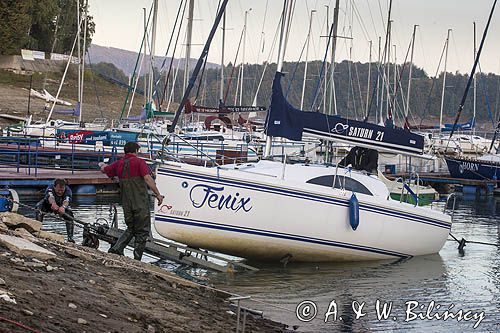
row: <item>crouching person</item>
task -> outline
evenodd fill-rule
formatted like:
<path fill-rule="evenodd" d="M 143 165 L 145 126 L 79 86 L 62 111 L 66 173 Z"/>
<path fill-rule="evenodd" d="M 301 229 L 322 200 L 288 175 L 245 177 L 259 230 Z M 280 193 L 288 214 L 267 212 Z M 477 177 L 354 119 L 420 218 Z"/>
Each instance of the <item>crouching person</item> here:
<path fill-rule="evenodd" d="M 73 219 L 74 215 L 69 206 L 72 199 L 72 192 L 64 179 L 56 179 L 53 184 L 47 187 L 44 198 L 36 204 L 37 212 L 36 219 L 42 223 L 45 213 L 51 212 L 55 214 L 58 214 L 64 218 L 66 222 L 67 240 L 74 243 L 73 237 L 74 227 Z"/>

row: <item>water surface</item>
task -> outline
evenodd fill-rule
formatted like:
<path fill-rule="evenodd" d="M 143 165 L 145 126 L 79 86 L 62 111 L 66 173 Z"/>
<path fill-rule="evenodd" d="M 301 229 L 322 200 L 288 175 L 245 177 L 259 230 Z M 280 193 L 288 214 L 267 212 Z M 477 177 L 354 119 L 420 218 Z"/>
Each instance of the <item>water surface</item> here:
<path fill-rule="evenodd" d="M 259 272 L 230 275 L 219 273 L 200 274 L 208 276 L 210 282 L 219 288 L 238 294 L 252 296 L 252 300 L 242 303 L 248 307 L 264 311 L 265 317 L 282 322 L 303 332 L 361 332 L 406 330 L 412 332 L 500 332 L 500 251 L 498 247 L 500 236 L 500 198 L 490 197 L 477 198 L 458 196 L 452 233 L 456 238 L 498 244 L 494 246 L 467 244 L 464 255 L 458 254 L 456 241 L 448 241 L 438 255 L 417 257 L 407 260 L 333 264 L 288 264 L 287 266 L 249 263 L 260 268 Z M 110 204 L 118 202 L 118 196 L 102 196 L 97 197 L 75 197 L 73 205 L 77 218 L 89 222 L 99 221 L 111 223 Z M 48 216 L 44 222 L 44 229 L 65 234 L 64 222 Z M 385 319 L 378 319 L 376 307 L 377 299 L 380 307 L 392 305 L 390 315 Z M 447 310 L 455 314 L 469 312 L 465 319 L 435 319 Z M 307 322 L 297 319 L 296 311 L 300 302 L 299 312 L 304 320 L 312 317 L 316 308 L 315 318 Z M 429 312 L 433 319 L 414 318 L 419 314 L 424 318 L 433 301 L 435 306 Z M 21 198 L 24 203 L 34 205 L 39 198 Z M 82 239 L 81 229 L 75 228 L 75 238 L 79 243 Z M 167 263 L 161 265 L 170 270 L 178 269 L 178 265 Z M 121 207 L 117 204 L 119 221 L 124 221 Z M 110 245 L 101 242 L 100 248 L 105 251 Z M 33 212 L 22 208 L 22 213 L 34 216 Z M 325 315 L 329 307 L 332 312 L 325 323 Z M 415 304 L 419 305 L 414 308 L 407 314 L 407 309 Z M 144 257 L 148 262 L 155 259 Z M 479 322 L 477 329 L 472 327 Z"/>

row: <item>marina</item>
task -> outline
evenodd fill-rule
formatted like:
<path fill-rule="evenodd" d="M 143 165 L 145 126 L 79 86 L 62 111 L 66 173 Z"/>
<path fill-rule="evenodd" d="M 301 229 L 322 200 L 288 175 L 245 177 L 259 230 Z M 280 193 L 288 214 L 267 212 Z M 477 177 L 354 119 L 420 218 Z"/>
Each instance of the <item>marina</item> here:
<path fill-rule="evenodd" d="M 495 68 L 495 38 L 499 33 L 495 0 L 479 4 L 456 4 L 443 0 L 442 7 L 425 0 L 417 5 L 388 0 L 374 4 L 340 0 L 304 1 L 255 1 L 141 0 L 142 4 L 82 0 L 65 2 L 49 0 L 43 3 L 13 4 L 0 8 L 0 15 L 16 20 L 0 27 L 0 263 L 0 331 L 249 332 L 313 332 L 334 331 L 495 332 L 500 330 L 500 195 L 500 76 Z"/>

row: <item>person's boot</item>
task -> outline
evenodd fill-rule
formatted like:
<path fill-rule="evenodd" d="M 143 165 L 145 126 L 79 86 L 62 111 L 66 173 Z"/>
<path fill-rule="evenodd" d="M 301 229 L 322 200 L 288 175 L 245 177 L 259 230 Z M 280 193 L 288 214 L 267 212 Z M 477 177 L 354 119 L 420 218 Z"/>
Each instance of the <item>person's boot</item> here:
<path fill-rule="evenodd" d="M 141 261 L 143 253 L 146 247 L 147 237 L 148 239 L 148 234 L 146 233 L 140 233 L 135 235 L 134 248 L 133 255 L 134 253 L 134 259 Z"/>
<path fill-rule="evenodd" d="M 75 242 L 73 238 L 74 230 L 74 226 L 73 222 L 66 222 L 67 237 L 67 241 L 72 243 L 76 243 Z"/>
<path fill-rule="evenodd" d="M 117 240 L 115 244 L 114 244 L 109 248 L 108 253 L 118 254 L 123 256 L 125 247 L 126 247 L 132 238 L 133 236 L 128 227 L 123 233 Z"/>

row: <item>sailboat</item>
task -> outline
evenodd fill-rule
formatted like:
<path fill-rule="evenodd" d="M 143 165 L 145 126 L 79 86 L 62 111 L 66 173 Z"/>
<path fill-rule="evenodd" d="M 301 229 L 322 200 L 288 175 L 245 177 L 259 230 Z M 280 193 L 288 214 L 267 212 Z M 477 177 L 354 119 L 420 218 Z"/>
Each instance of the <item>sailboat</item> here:
<path fill-rule="evenodd" d="M 167 194 L 163 204 L 155 207 L 155 227 L 160 235 L 185 244 L 251 259 L 273 261 L 354 261 L 403 258 L 439 252 L 444 244 L 451 228 L 451 216 L 441 211 L 392 200 L 384 183 L 375 176 L 337 166 L 301 164 L 290 164 L 269 160 L 261 160 L 255 163 L 235 164 L 208 168 L 175 162 L 164 162 L 157 168 L 157 185 L 161 192 Z M 293 108 L 283 96 L 281 81 L 285 42 L 285 28 L 289 23 L 293 1 L 285 0 L 284 5 L 277 71 L 273 84 L 272 98 L 266 122 L 266 134 L 270 140 L 273 135 L 299 141 L 304 133 L 329 140 L 346 141 L 360 146 L 375 147 L 384 151 L 395 151 L 418 155 L 423 153 L 423 137 L 404 130 L 384 127 L 313 112 L 304 112 Z M 224 10 L 227 0 L 219 7 Z"/>
<path fill-rule="evenodd" d="M 453 178 L 469 179 L 490 181 L 494 181 L 498 183 L 498 179 L 500 175 L 500 157 L 498 154 L 498 148 L 495 148 L 495 142 L 497 138 L 497 135 L 500 130 L 500 119 L 494 133 L 489 150 L 489 154 L 483 156 L 479 158 L 453 157 L 444 156 L 450 173 Z M 452 137 L 464 106 L 480 57 L 489 27 L 497 1 L 495 0 L 492 6 L 486 26 L 484 30 L 482 38 L 463 96 L 450 134 L 450 138 Z"/>

